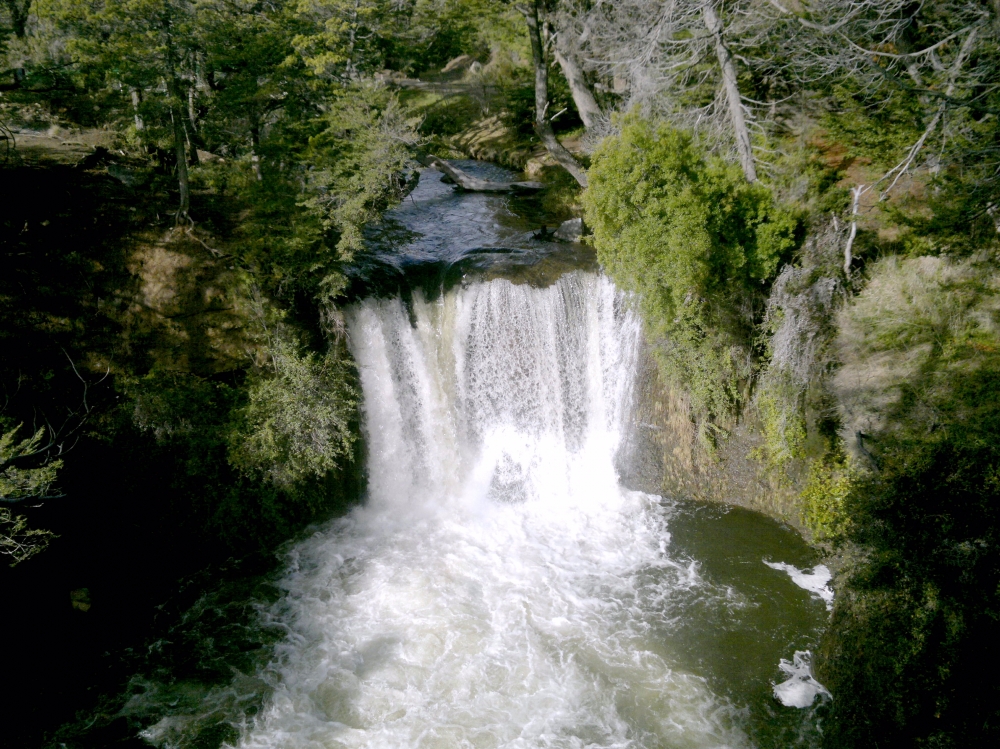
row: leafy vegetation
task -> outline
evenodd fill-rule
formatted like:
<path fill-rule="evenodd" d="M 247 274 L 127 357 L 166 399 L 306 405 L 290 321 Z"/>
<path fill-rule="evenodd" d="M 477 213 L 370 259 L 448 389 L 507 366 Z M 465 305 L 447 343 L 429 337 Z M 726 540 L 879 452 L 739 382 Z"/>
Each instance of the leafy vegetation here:
<path fill-rule="evenodd" d="M 21 467 L 17 464 L 42 450 L 46 429 L 41 427 L 30 437 L 18 439 L 19 427 L 0 431 L 0 499 L 6 504 L 15 505 L 25 500 L 35 501 L 48 495 L 56 480 L 58 471 L 62 466 L 62 460 L 45 460 L 41 465 Z M 0 505 L 0 555 L 11 557 L 11 566 L 27 560 L 45 549 L 54 534 L 50 531 L 29 527 L 28 518 L 18 514 L 8 506 Z"/>
<path fill-rule="evenodd" d="M 704 154 L 688 134 L 664 125 L 659 126 L 632 116 L 623 122 L 620 135 L 606 140 L 594 154 L 590 172 L 591 186 L 584 196 L 587 224 L 593 228 L 594 243 L 603 266 L 625 287 L 637 293 L 668 378 L 691 393 L 695 414 L 707 431 L 732 417 L 742 403 L 756 363 L 753 347 L 754 326 L 760 321 L 766 290 L 797 243 L 798 223 L 793 213 L 778 206 L 767 187 L 748 183 L 734 166 Z"/>
<path fill-rule="evenodd" d="M 341 337 L 344 266 L 362 246 L 362 229 L 406 193 L 418 146 L 456 144 L 475 119 L 497 124 L 510 163 L 523 164 L 541 146 L 560 154 L 553 129 L 578 139 L 588 154 L 562 154 L 565 169 L 591 163 L 583 181 L 563 173 L 543 202 L 568 213 L 581 196 L 600 261 L 641 306 L 663 377 L 683 398 L 711 461 L 729 436 L 747 432 L 761 478 L 789 500 L 813 538 L 846 559 L 820 668 L 835 697 L 828 746 L 959 746 L 996 744 L 998 695 L 971 677 L 997 643 L 998 523 L 996 512 L 1000 298 L 998 285 L 1000 6 L 984 0 L 886 0 L 580 1 L 392 0 L 5 0 L 0 6 L 0 129 L 4 177 L 32 200 L 12 196 L 1 226 L 6 273 L 0 282 L 5 358 L 0 373 L 9 399 L 0 444 L 0 497 L 43 496 L 74 467 L 39 449 L 46 436 L 13 428 L 67 408 L 81 380 L 109 371 L 111 380 L 79 449 L 114 453 L 121 497 L 157 497 L 145 522 L 231 553 L 272 547 L 346 498 L 355 479 L 357 386 Z M 104 150 L 45 179 L 9 145 L 51 129 L 62 149 L 86 127 Z M 0 508 L 0 551 L 23 562 L 53 538 L 21 502 Z M 181 290 L 180 277 L 193 279 L 177 309 L 157 301 Z M 44 268 L 58 266 L 68 279 L 60 286 Z M 395 84 L 419 74 L 433 87 Z M 59 204 L 64 186 L 77 208 Z"/>
<path fill-rule="evenodd" d="M 229 439 L 229 458 L 233 465 L 252 476 L 260 475 L 280 486 L 289 486 L 308 478 L 321 478 L 337 467 L 341 460 L 351 458 L 355 434 L 352 425 L 357 394 L 351 384 L 351 364 L 339 350 L 331 349 L 321 360 L 312 352 L 303 354 L 289 332 L 279 329 L 269 351 L 271 372 L 260 373 L 249 386 L 246 403 L 235 415 L 236 425 Z"/>

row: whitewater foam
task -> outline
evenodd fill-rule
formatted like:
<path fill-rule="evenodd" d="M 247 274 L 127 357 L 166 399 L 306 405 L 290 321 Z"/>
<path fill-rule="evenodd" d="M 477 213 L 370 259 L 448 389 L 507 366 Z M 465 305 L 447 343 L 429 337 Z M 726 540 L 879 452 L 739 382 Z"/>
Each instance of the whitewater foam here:
<path fill-rule="evenodd" d="M 807 651 L 795 651 L 792 662 L 781 659 L 778 668 L 789 676 L 783 683 L 774 685 L 773 690 L 775 696 L 783 705 L 802 709 L 810 707 L 818 696 L 831 697 L 829 691 L 813 677 L 811 670 L 811 653 Z"/>
<path fill-rule="evenodd" d="M 349 336 L 364 392 L 364 431 L 368 453 L 369 496 L 364 506 L 292 549 L 282 600 L 270 614 L 290 630 L 271 668 L 277 683 L 269 705 L 243 737 L 241 747 L 371 747 L 747 747 L 736 709 L 712 691 L 705 679 L 683 670 L 666 636 L 689 595 L 724 595 L 701 578 L 696 562 L 670 556 L 668 502 L 619 487 L 614 462 L 629 417 L 640 338 L 640 323 L 607 279 L 578 272 L 543 290 L 501 280 L 474 284 L 430 302 L 416 294 L 410 311 L 398 300 L 367 300 L 347 310 Z"/>
<path fill-rule="evenodd" d="M 834 592 L 829 586 L 832 575 L 829 569 L 824 565 L 816 565 L 811 571 L 801 570 L 790 564 L 763 560 L 767 566 L 786 573 L 791 579 L 794 584 L 822 600 L 825 604 L 828 610 L 832 610 L 834 596 Z"/>

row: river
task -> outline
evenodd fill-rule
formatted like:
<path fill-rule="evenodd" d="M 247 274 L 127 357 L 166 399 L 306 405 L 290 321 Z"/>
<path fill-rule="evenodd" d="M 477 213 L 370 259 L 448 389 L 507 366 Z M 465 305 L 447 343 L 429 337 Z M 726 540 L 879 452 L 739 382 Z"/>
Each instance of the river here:
<path fill-rule="evenodd" d="M 212 685 L 202 685 L 170 676 L 137 677 L 122 714 L 143 724 L 143 740 L 160 747 L 227 746 L 292 749 L 376 748 L 788 747 L 817 745 L 828 695 L 808 674 L 808 655 L 828 617 L 824 574 L 813 553 L 793 530 L 753 512 L 650 494 L 626 482 L 635 434 L 636 375 L 643 352 L 642 324 L 628 298 L 600 273 L 586 248 L 534 240 L 530 233 L 542 220 L 531 199 L 456 193 L 428 170 L 412 195 L 389 216 L 356 272 L 346 316 L 349 346 L 359 367 L 368 490 L 361 505 L 289 547 L 275 595 L 256 604 L 253 627 L 274 633 L 252 673 L 246 663 Z M 502 175 L 495 167 L 467 163 L 479 176 Z"/>

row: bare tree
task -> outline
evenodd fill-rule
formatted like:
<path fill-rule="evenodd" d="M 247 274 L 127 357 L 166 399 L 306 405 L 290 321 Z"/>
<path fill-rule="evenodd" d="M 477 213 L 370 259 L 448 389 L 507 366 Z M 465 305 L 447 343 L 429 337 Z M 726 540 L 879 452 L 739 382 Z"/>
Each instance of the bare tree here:
<path fill-rule="evenodd" d="M 733 56 L 724 37 L 724 25 L 715 8 L 713 2 L 705 2 L 701 9 L 705 26 L 713 40 L 722 79 L 722 86 L 724 90 L 740 163 L 747 181 L 756 182 L 757 176 L 749 133 L 743 111 L 743 104 L 737 81 L 737 74 Z"/>
<path fill-rule="evenodd" d="M 724 4 L 717 0 L 620 0 L 616 2 L 595 2 L 587 20 L 590 63 L 607 76 L 628 80 L 629 92 L 624 103 L 625 108 L 640 107 L 684 127 L 691 127 L 708 134 L 711 142 L 728 145 L 734 152 L 748 181 L 757 181 L 757 171 L 752 146 L 752 130 L 755 123 L 750 107 L 753 103 L 742 94 L 739 85 L 740 65 L 753 64 L 752 49 L 767 38 L 767 30 L 758 21 L 763 20 L 752 12 L 754 0 L 736 0 Z"/>
<path fill-rule="evenodd" d="M 535 77 L 535 119 L 534 130 L 552 157 L 571 174 L 581 187 L 588 187 L 586 171 L 571 153 L 560 143 L 553 130 L 549 113 L 548 84 L 548 65 L 545 46 L 543 43 L 540 16 L 540 0 L 533 0 L 528 6 L 518 6 L 526 21 L 531 45 Z"/>
<path fill-rule="evenodd" d="M 846 77 L 856 82 L 875 106 L 892 91 L 904 91 L 923 107 L 923 130 L 896 164 L 869 184 L 859 184 L 852 189 L 851 226 L 844 252 L 844 272 L 849 274 L 861 198 L 871 193 L 877 202 L 887 200 L 904 178 L 922 170 L 936 175 L 946 163 L 969 162 L 968 136 L 976 126 L 972 112 L 985 113 L 985 101 L 1000 74 L 992 55 L 977 54 L 986 45 L 995 44 L 996 27 L 1000 25 L 1000 3 L 994 2 L 988 7 L 975 0 L 940 0 L 931 5 L 900 0 L 826 0 L 805 6 L 780 0 L 768 0 L 758 12 L 789 23 L 786 38 L 797 53 L 791 58 L 790 73 L 806 84 L 828 77 Z M 982 212 L 989 214 L 991 204 L 987 196 Z M 986 158 L 996 162 L 996 153 L 985 153 Z M 991 181 L 995 184 L 997 171 L 994 167 Z"/>
<path fill-rule="evenodd" d="M 554 44 L 553 55 L 567 81 L 577 110 L 586 129 L 591 132 L 606 118 L 588 81 L 583 59 L 583 44 L 589 32 L 586 26 L 587 12 L 591 4 L 585 0 L 565 0 L 556 7 L 555 12 L 548 14 L 546 22 L 551 29 Z"/>
<path fill-rule="evenodd" d="M 555 43 L 554 56 L 568 82 L 573 99 L 581 119 L 588 130 L 593 129 L 603 117 L 603 113 L 586 79 L 585 73 L 567 33 L 559 31 L 555 37 Z"/>

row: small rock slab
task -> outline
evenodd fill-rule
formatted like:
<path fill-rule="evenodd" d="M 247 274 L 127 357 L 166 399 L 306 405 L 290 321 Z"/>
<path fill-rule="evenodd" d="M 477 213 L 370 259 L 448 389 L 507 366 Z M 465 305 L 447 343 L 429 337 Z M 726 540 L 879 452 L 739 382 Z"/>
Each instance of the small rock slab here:
<path fill-rule="evenodd" d="M 577 217 L 563 222 L 553 234 L 556 239 L 568 242 L 578 242 L 583 235 L 585 230 L 584 223 L 582 218 Z"/>

